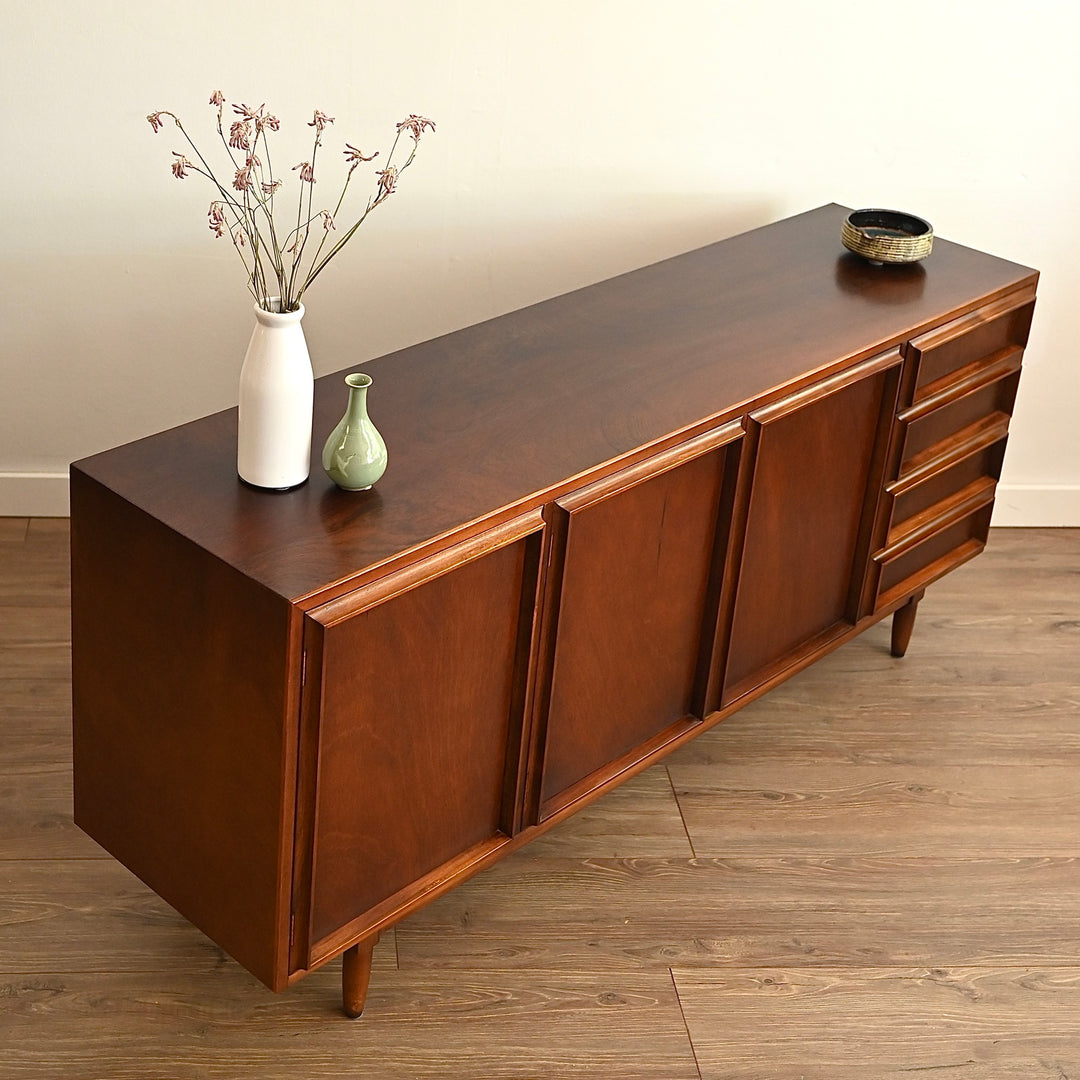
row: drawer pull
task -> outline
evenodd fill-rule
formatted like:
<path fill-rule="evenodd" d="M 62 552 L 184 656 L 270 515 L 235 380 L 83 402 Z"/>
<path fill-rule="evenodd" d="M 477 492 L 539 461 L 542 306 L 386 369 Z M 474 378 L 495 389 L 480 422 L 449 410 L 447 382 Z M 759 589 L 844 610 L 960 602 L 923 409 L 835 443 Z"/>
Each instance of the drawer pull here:
<path fill-rule="evenodd" d="M 899 420 L 905 423 L 911 423 L 967 395 L 1002 379 L 1021 368 L 1023 349 L 1018 346 L 1010 346 L 993 353 L 991 357 L 975 361 L 926 387 L 929 393 L 899 415 Z"/>
<path fill-rule="evenodd" d="M 899 496 L 959 462 L 993 445 L 1008 435 L 1010 416 L 996 412 L 984 421 L 972 425 L 955 435 L 936 444 L 908 462 L 900 477 L 885 488 L 892 496 Z"/>
<path fill-rule="evenodd" d="M 996 483 L 992 478 L 984 478 L 969 485 L 954 496 L 940 502 L 903 523 L 903 530 L 882 549 L 873 556 L 876 563 L 885 564 L 907 553 L 931 537 L 992 502 L 994 498 Z"/>

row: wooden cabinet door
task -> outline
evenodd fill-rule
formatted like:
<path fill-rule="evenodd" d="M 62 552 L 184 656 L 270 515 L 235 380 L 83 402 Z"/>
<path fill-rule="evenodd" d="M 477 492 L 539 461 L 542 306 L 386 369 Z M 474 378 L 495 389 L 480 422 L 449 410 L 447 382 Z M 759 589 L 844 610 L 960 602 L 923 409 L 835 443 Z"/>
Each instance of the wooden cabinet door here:
<path fill-rule="evenodd" d="M 537 744 L 542 757 L 538 816 L 544 819 L 698 722 L 711 659 L 716 616 L 717 570 L 726 533 L 727 508 L 736 473 L 741 426 L 730 424 L 557 500 L 552 512 L 552 568 L 547 621 L 554 638 L 549 703 Z"/>
<path fill-rule="evenodd" d="M 735 606 L 731 623 L 723 698 L 724 705 L 766 681 L 857 620 L 861 586 L 866 567 L 875 510 L 883 481 L 889 436 L 896 406 L 901 358 L 894 350 L 750 414 L 748 464 L 752 471 Z"/>
<path fill-rule="evenodd" d="M 307 946 L 294 946 L 293 968 L 312 965 L 504 843 L 515 828 L 522 788 L 522 727 L 543 523 L 538 511 L 308 612 L 305 625 L 306 668 L 302 728 L 298 887 L 294 900 L 297 922 L 307 928 Z"/>

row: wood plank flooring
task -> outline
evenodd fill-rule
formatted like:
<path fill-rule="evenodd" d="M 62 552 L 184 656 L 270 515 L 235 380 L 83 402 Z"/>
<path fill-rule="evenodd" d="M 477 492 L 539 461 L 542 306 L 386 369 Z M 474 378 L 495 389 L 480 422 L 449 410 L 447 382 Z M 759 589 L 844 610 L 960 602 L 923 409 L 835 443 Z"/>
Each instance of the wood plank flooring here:
<path fill-rule="evenodd" d="M 403 922 L 378 945 L 366 1016 L 350 1023 L 339 1014 L 339 966 L 331 963 L 282 995 L 272 995 L 73 826 L 71 819 L 67 522 L 0 518 L 0 1080 L 167 1080 L 255 1078 L 663 1078 L 667 1080 L 875 1080 L 928 1072 L 961 1080 L 1080 1079 L 1080 530 L 996 530 L 984 555 L 927 591 L 906 659 L 889 657 L 887 624 L 874 628 L 536 842 Z"/>

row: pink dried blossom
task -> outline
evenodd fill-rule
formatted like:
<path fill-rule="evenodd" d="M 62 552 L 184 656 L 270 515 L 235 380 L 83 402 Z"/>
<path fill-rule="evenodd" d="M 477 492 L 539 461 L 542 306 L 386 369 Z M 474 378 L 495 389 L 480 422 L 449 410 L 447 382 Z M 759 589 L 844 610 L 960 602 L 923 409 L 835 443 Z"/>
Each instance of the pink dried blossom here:
<path fill-rule="evenodd" d="M 233 105 L 234 113 L 241 116 L 248 122 L 254 124 L 256 134 L 260 134 L 267 128 L 276 132 L 280 127 L 280 122 L 277 117 L 265 112 L 265 103 L 256 108 L 245 104 Z"/>
<path fill-rule="evenodd" d="M 312 122 L 309 122 L 308 126 L 316 127 L 317 132 L 320 136 L 326 125 L 334 123 L 334 118 L 330 117 L 319 109 L 314 110 L 314 117 Z"/>
<path fill-rule="evenodd" d="M 209 100 L 209 104 L 213 106 L 217 105 L 217 122 L 218 130 L 220 133 L 222 126 L 222 117 L 224 101 L 224 96 L 220 90 L 216 90 L 212 94 Z"/>
<path fill-rule="evenodd" d="M 394 191 L 398 175 L 398 168 L 392 165 L 388 165 L 387 169 L 377 172 L 378 180 L 379 200 L 385 198 Z"/>
<path fill-rule="evenodd" d="M 226 219 L 223 204 L 219 201 L 212 201 L 208 211 L 208 219 L 209 227 L 215 234 L 219 238 L 223 236 L 226 223 Z"/>
<path fill-rule="evenodd" d="M 278 188 L 282 186 L 283 181 L 278 179 L 268 182 L 264 181 L 261 186 L 264 193 L 268 195 L 273 195 Z"/>
<path fill-rule="evenodd" d="M 357 166 L 361 163 L 371 161 L 378 156 L 378 151 L 369 156 L 363 155 L 361 151 L 351 145 L 346 143 L 346 148 L 343 152 L 347 162 L 350 166 L 349 171 L 350 175 Z"/>
<path fill-rule="evenodd" d="M 233 243 L 238 247 L 242 247 L 246 246 L 246 237 L 243 229 L 238 227 L 233 233 L 232 236 Z"/>
<path fill-rule="evenodd" d="M 299 256 L 301 250 L 303 246 L 305 238 L 305 234 L 302 230 L 296 233 L 292 244 L 284 250 L 288 253 Z"/>
<path fill-rule="evenodd" d="M 160 119 L 164 112 L 160 111 L 149 113 L 146 118 L 151 125 L 154 133 L 157 133 L 163 125 L 163 121 Z"/>
<path fill-rule="evenodd" d="M 231 124 L 228 144 L 231 148 L 245 150 L 249 150 L 251 146 L 250 140 L 251 130 L 251 122 L 246 120 L 242 121 L 237 120 Z"/>
<path fill-rule="evenodd" d="M 252 152 L 247 155 L 245 164 L 250 168 L 256 167 L 261 168 L 262 164 L 260 159 Z"/>
<path fill-rule="evenodd" d="M 293 171 L 299 170 L 300 174 L 300 180 L 307 182 L 312 184 L 316 182 L 313 171 L 313 167 L 311 163 L 307 162 L 303 162 L 293 167 Z"/>
<path fill-rule="evenodd" d="M 430 119 L 414 114 L 410 114 L 405 120 L 397 124 L 397 131 L 400 132 L 405 129 L 408 129 L 413 139 L 417 142 L 425 129 L 430 128 L 433 132 L 435 129 L 435 123 Z"/>
<path fill-rule="evenodd" d="M 187 170 L 193 167 L 192 163 L 184 156 L 176 152 L 172 152 L 175 159 L 172 165 L 172 171 L 174 176 L 178 179 L 182 179 L 186 178 Z"/>
<path fill-rule="evenodd" d="M 255 182 L 252 176 L 252 170 L 249 164 L 237 169 L 234 179 L 233 184 L 234 189 L 241 192 L 254 190 L 254 186 Z"/>
<path fill-rule="evenodd" d="M 323 227 L 326 232 L 332 229 L 337 229 L 332 216 L 329 212 L 325 210 L 321 212 L 323 219 Z"/>

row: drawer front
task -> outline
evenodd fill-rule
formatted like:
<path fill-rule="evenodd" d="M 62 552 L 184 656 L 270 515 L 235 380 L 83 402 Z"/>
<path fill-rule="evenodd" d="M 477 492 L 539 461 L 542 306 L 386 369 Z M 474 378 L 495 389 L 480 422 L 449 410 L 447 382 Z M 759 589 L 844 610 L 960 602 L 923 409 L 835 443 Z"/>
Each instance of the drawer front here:
<path fill-rule="evenodd" d="M 888 494 L 892 502 L 888 544 L 917 526 L 917 519 L 929 514 L 939 519 L 944 516 L 950 501 L 960 496 L 974 485 L 988 480 L 996 483 L 999 477 L 1007 439 L 1003 437 L 988 446 L 978 448 L 956 461 L 928 474 L 917 483 L 904 486 L 894 484 Z"/>
<path fill-rule="evenodd" d="M 916 374 L 913 401 L 917 402 L 933 395 L 952 382 L 963 378 L 967 372 L 1023 349 L 1027 341 L 1034 305 L 1034 299 L 1004 299 L 967 315 L 910 342 L 908 351 L 916 366 Z"/>
<path fill-rule="evenodd" d="M 948 441 L 959 435 L 974 437 L 979 429 L 994 425 L 1007 426 L 1013 410 L 1020 375 L 1019 360 L 1017 356 L 1016 364 L 996 373 L 996 377 L 984 381 L 929 410 L 910 410 L 903 419 L 903 451 L 900 476 L 915 471 L 943 453 Z"/>
<path fill-rule="evenodd" d="M 879 606 L 885 606 L 923 587 L 980 552 L 985 545 L 992 511 L 992 493 L 983 493 L 981 498 L 972 500 L 980 505 L 957 520 L 947 520 L 935 531 L 929 532 L 908 546 L 887 549 L 874 557 L 880 565 Z"/>

